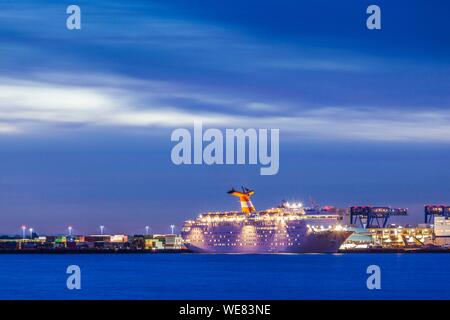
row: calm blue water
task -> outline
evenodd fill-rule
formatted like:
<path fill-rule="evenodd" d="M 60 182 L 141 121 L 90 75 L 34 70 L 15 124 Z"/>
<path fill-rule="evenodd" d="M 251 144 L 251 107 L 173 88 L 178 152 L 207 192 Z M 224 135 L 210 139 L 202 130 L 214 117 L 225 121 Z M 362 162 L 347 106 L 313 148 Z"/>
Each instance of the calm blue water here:
<path fill-rule="evenodd" d="M 383 299 L 450 299 L 450 254 L 362 254 L 244 255 L 159 254 L 113 254 L 93 255 L 0 255 L 0 299 Z M 72 264 L 79 265 L 82 273 L 82 290 L 66 290 L 66 267 Z M 368 290 L 366 286 L 366 267 L 372 264 L 378 265 L 382 268 L 381 290 L 375 291 Z"/>

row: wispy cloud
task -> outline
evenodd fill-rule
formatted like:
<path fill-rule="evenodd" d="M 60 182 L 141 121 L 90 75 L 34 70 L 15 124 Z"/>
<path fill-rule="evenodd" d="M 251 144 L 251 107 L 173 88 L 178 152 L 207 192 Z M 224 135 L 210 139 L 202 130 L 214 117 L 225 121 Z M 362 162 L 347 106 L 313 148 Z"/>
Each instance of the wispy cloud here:
<path fill-rule="evenodd" d="M 0 122 L 9 123 L 10 128 L 18 128 L 22 132 L 28 132 L 37 125 L 49 127 L 53 125 L 70 124 L 77 124 L 89 126 L 156 126 L 169 127 L 189 123 L 195 120 L 203 119 L 212 124 L 222 123 L 226 118 L 223 114 L 204 113 L 200 116 L 192 112 L 188 112 L 164 102 L 175 86 L 162 82 L 147 83 L 147 90 L 153 89 L 153 92 L 138 92 L 146 82 L 144 82 L 134 90 L 124 88 L 131 85 L 137 85 L 132 81 L 123 83 L 124 87 L 119 90 L 117 83 L 108 78 L 108 82 L 95 86 L 87 86 L 49 83 L 42 81 L 27 81 L 11 79 L 0 79 Z M 193 94 L 193 98 L 198 99 L 202 97 Z"/>
<path fill-rule="evenodd" d="M 306 113 L 307 108 L 323 112 L 329 106 L 347 110 L 344 114 L 349 115 L 370 104 L 377 107 L 371 110 L 398 107 L 400 116 L 408 107 L 413 115 L 433 106 L 445 112 L 448 95 L 448 59 L 434 67 L 436 61 L 417 60 L 415 56 L 395 55 L 383 45 L 375 50 L 371 47 L 362 48 L 357 42 L 344 46 L 345 38 L 331 26 L 326 38 L 316 38 L 313 30 L 287 25 L 281 30 L 284 21 L 277 21 L 269 16 L 262 29 L 239 13 L 228 22 L 214 16 L 200 15 L 167 2 L 151 2 L 126 3 L 111 1 L 82 3 L 82 30 L 73 33 L 65 28 L 65 8 L 44 0 L 21 7 L 11 2 L 7 9 L 1 12 L 0 31 L 3 41 L 0 68 L 2 72 L 3 101 L 8 101 L 2 112 L 2 118 L 32 119 L 50 122 L 100 124 L 161 123 L 161 113 L 167 112 L 167 123 L 180 123 L 180 119 L 174 119 L 174 112 L 187 119 L 200 116 L 215 123 L 229 119 L 268 118 L 291 118 L 300 121 L 307 119 L 313 123 L 327 117 Z M 79 112 L 82 107 L 88 108 L 91 112 Z M 32 81 L 15 80 L 18 76 Z M 376 120 L 377 114 L 366 114 Z M 57 111 L 62 100 L 65 104 Z M 33 104 L 41 105 L 37 111 Z"/>
<path fill-rule="evenodd" d="M 0 134 L 13 134 L 20 133 L 20 129 L 17 127 L 11 124 L 0 123 Z"/>
<path fill-rule="evenodd" d="M 5 55 L 6 62 L 4 67 L 20 67 L 20 60 L 26 59 L 32 50 L 34 58 L 42 58 L 40 67 L 75 64 L 80 68 L 98 63 L 98 68 L 104 63 L 113 68 L 116 61 L 110 61 L 109 56 L 117 56 L 129 66 L 134 66 L 134 61 L 123 56 L 132 48 L 133 56 L 146 57 L 147 61 L 158 61 L 160 66 L 171 66 L 185 60 L 187 66 L 203 69 L 234 73 L 266 73 L 306 70 L 349 72 L 355 72 L 369 69 L 373 71 L 381 64 L 380 60 L 373 56 L 369 58 L 351 51 L 309 45 L 303 42 L 269 41 L 266 37 L 254 34 L 240 25 L 226 24 L 213 21 L 178 16 L 172 13 L 171 4 L 161 4 L 157 5 L 153 3 L 125 4 L 113 1 L 103 5 L 91 3 L 82 5 L 83 29 L 78 34 L 70 33 L 64 27 L 65 15 L 64 6 L 58 7 L 47 1 L 39 1 L 43 4 L 29 4 L 24 7 L 11 5 L 1 13 L 0 26 L 0 34 L 4 33 L 7 43 L 4 48 L 12 53 Z M 150 64 L 142 64 L 141 68 L 148 69 Z M 109 55 L 103 55 L 106 47 Z"/>
<path fill-rule="evenodd" d="M 343 108 L 336 107 L 332 108 L 320 108 L 287 118 L 279 118 L 273 121 L 279 124 L 280 128 L 284 128 L 288 131 L 303 135 L 310 137 L 331 140 L 387 141 L 396 142 L 450 142 L 450 112 L 439 109 L 416 110 L 410 111 L 403 109 L 392 111 L 387 111 L 382 108 Z"/>
<path fill-rule="evenodd" d="M 107 127 L 134 127 L 138 128 L 191 126 L 194 121 L 202 121 L 207 125 L 223 127 L 258 127 L 281 128 L 286 134 L 300 138 L 378 141 L 397 141 L 450 142 L 450 111 L 429 108 L 422 110 L 393 109 L 389 111 L 376 107 L 351 108 L 347 107 L 323 107 L 292 111 L 271 101 L 260 101 L 225 93 L 219 94 L 207 92 L 173 83 L 153 81 L 144 81 L 128 78 L 122 78 L 96 75 L 96 85 L 83 85 L 62 80 L 59 84 L 43 80 L 43 75 L 34 80 L 0 79 L 0 134 L 26 133 L 37 134 L 35 130 L 38 127 L 56 130 L 66 123 L 71 130 L 82 130 L 86 126 L 100 129 Z M 201 110 L 194 111 L 189 107 L 192 99 L 206 106 Z M 212 103 L 219 104 L 221 108 L 208 110 L 207 106 Z M 247 110 L 244 114 L 236 111 L 243 108 Z M 60 80 L 65 77 L 52 75 Z M 81 126 L 69 126 L 77 123 Z"/>

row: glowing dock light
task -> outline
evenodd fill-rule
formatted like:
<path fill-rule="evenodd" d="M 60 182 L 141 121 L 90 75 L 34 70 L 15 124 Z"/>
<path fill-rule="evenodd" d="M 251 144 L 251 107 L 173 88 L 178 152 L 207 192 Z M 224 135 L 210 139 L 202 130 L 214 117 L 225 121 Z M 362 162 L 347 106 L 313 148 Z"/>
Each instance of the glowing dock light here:
<path fill-rule="evenodd" d="M 22 232 L 22 238 L 25 239 L 26 237 L 26 226 L 24 225 L 21 226 Z"/>
<path fill-rule="evenodd" d="M 30 239 L 34 238 L 33 237 L 33 228 L 29 228 Z"/>

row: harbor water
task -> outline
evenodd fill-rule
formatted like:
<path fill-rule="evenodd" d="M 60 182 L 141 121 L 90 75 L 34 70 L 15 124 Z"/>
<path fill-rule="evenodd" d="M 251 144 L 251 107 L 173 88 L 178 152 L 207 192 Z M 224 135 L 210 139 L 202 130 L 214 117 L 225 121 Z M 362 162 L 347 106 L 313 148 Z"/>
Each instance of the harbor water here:
<path fill-rule="evenodd" d="M 450 254 L 288 254 L 254 255 L 232 254 L 224 255 L 202 254 L 0 254 L 0 299 L 268 299 L 450 299 L 450 275 L 448 268 L 450 261 Z M 81 270 L 81 290 L 68 290 L 66 286 L 67 277 L 66 270 L 69 265 L 78 265 Z M 372 264 L 381 267 L 381 290 L 369 290 L 366 283 L 368 276 L 366 268 Z"/>

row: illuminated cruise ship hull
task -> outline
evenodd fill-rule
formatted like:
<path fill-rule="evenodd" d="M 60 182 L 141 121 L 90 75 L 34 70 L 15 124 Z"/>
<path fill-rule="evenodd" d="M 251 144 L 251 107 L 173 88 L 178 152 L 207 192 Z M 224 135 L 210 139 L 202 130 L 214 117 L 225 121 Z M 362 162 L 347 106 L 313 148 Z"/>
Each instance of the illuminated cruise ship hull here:
<path fill-rule="evenodd" d="M 336 227 L 338 223 L 338 216 L 293 217 L 265 219 L 258 215 L 252 218 L 246 218 L 238 222 L 231 221 L 207 222 L 199 220 L 185 223 L 182 233 L 186 246 L 193 252 L 204 253 L 336 253 L 344 241 L 353 233 Z"/>

